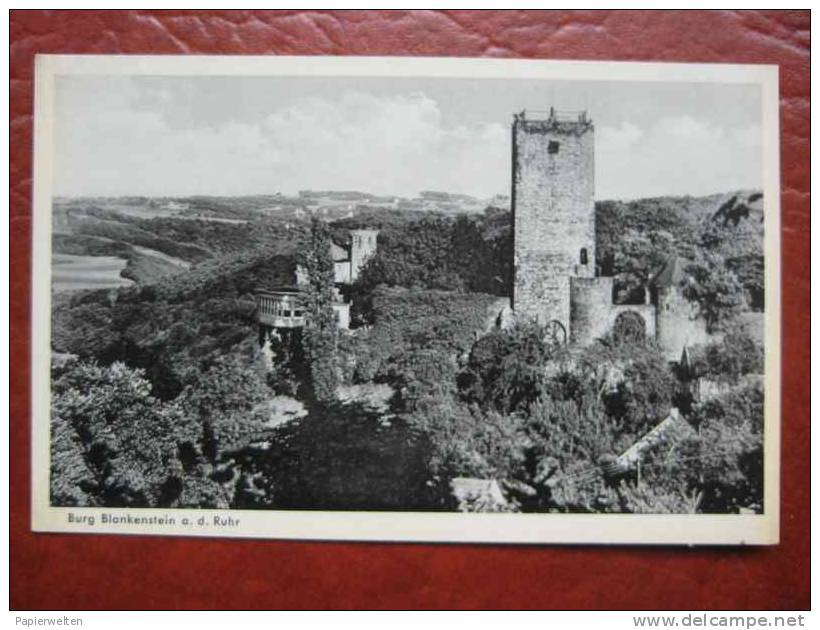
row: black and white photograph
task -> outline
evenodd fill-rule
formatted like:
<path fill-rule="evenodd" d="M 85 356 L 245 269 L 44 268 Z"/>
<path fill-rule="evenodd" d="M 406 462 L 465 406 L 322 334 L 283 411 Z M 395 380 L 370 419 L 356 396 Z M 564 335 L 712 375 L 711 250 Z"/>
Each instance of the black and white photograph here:
<path fill-rule="evenodd" d="M 758 66 L 396 59 L 38 57 L 36 106 L 34 316 L 34 528 L 50 531 L 394 540 L 773 544 L 778 537 L 779 376 L 777 68 Z"/>

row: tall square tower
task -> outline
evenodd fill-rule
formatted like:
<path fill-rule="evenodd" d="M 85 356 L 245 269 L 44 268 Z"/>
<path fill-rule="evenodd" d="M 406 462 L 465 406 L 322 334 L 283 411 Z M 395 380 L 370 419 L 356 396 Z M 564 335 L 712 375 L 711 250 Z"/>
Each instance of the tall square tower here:
<path fill-rule="evenodd" d="M 570 276 L 595 277 L 594 144 L 594 127 L 586 112 L 559 112 L 552 109 L 539 117 L 526 112 L 515 115 L 512 131 L 513 176 L 511 201 L 514 231 L 514 266 L 513 307 L 516 314 L 558 328 L 567 340 L 570 333 Z"/>
<path fill-rule="evenodd" d="M 350 231 L 351 236 L 350 251 L 350 281 L 353 282 L 357 279 L 362 268 L 376 252 L 377 248 L 377 244 L 378 230 L 372 229 L 355 229 Z"/>

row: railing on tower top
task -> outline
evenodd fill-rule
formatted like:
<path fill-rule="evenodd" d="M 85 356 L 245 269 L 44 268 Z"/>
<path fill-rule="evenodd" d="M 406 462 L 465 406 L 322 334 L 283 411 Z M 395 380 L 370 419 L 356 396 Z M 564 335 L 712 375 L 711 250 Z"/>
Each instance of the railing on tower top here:
<path fill-rule="evenodd" d="M 558 110 L 554 108 L 546 110 L 540 110 L 526 109 L 521 111 L 520 116 L 521 120 L 544 120 L 558 122 L 568 122 L 589 123 L 588 112 L 584 110 Z"/>

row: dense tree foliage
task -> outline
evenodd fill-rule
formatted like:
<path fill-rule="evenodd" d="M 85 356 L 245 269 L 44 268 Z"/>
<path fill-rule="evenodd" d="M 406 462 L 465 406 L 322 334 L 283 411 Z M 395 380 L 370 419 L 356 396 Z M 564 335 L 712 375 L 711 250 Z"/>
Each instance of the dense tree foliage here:
<path fill-rule="evenodd" d="M 58 504 L 126 506 L 153 506 L 163 503 L 167 482 L 179 470 L 174 433 L 180 429 L 174 418 L 150 392 L 150 384 L 139 370 L 132 370 L 118 362 L 107 368 L 91 364 L 81 364 L 68 371 L 54 382 L 52 406 L 52 424 L 55 437 L 52 456 L 52 500 Z"/>
<path fill-rule="evenodd" d="M 676 385 L 674 376 L 664 356 L 653 340 L 649 339 L 640 342 L 608 336 L 597 341 L 583 351 L 578 361 L 579 372 L 591 378 L 609 417 L 629 433 L 636 436 L 643 434 L 663 418 L 671 407 Z"/>
<path fill-rule="evenodd" d="M 659 198 L 628 202 L 606 201 L 596 203 L 596 251 L 597 263 L 603 275 L 614 275 L 617 300 L 623 302 L 642 301 L 644 287 L 653 274 L 657 272 L 669 256 L 676 253 L 686 258 L 691 257 L 697 237 L 698 215 L 693 207 L 695 201 L 690 198 Z"/>
<path fill-rule="evenodd" d="M 697 375 L 719 381 L 736 382 L 742 376 L 748 374 L 764 374 L 764 359 L 763 348 L 753 339 L 745 328 L 735 322 L 733 326 L 718 340 L 706 345 L 700 354 L 693 359 L 692 371 Z"/>
<path fill-rule="evenodd" d="M 476 338 L 494 325 L 494 321 L 505 300 L 484 294 L 379 287 L 370 294 L 372 326 L 356 330 L 355 335 L 344 337 L 339 341 L 346 379 L 353 382 L 386 381 L 391 371 L 396 374 L 392 364 L 404 354 L 420 350 L 437 350 L 457 358 L 468 353 Z"/>
<path fill-rule="evenodd" d="M 485 215 L 427 218 L 406 222 L 402 226 L 389 225 L 379 233 L 379 249 L 362 271 L 353 291 L 353 312 L 356 322 L 371 322 L 372 306 L 370 299 L 373 290 L 380 285 L 425 289 L 479 292 L 502 296 L 510 296 L 511 284 L 512 243 L 509 214 L 489 207 Z"/>
<path fill-rule="evenodd" d="M 726 222 L 716 208 L 740 204 L 741 194 L 726 199 L 720 195 L 703 198 L 690 197 L 646 199 L 629 202 L 603 201 L 596 204 L 596 260 L 604 275 L 614 275 L 617 300 L 623 302 L 640 302 L 643 298 L 643 287 L 671 255 L 677 255 L 694 263 L 693 272 L 702 286 L 687 297 L 701 304 L 713 325 L 722 322 L 722 309 L 734 310 L 746 301 L 752 309 L 763 310 L 763 272 L 762 225 L 757 217 L 747 215 Z M 751 194 L 743 198 L 752 199 L 757 195 Z"/>
<path fill-rule="evenodd" d="M 683 286 L 684 297 L 699 305 L 699 312 L 705 321 L 708 331 L 715 332 L 721 329 L 727 322 L 732 320 L 742 309 L 745 303 L 742 286 L 738 280 L 736 274 L 727 267 L 724 261 L 711 252 L 705 252 L 697 261 L 688 265 L 686 271 L 690 281 Z"/>
<path fill-rule="evenodd" d="M 238 471 L 232 468 L 231 453 L 242 450 L 266 431 L 262 402 L 267 398 L 267 391 L 259 376 L 243 362 L 222 358 L 184 390 L 176 400 L 166 403 L 151 395 L 151 385 L 142 371 L 129 368 L 121 363 L 105 366 L 77 361 L 54 380 L 52 410 L 52 502 L 61 505 L 229 507 L 233 498 Z"/>
<path fill-rule="evenodd" d="M 693 413 L 693 422 L 698 428 L 697 451 L 688 474 L 694 477 L 705 493 L 703 510 L 710 512 L 728 512 L 743 507 L 761 511 L 763 498 L 763 431 L 764 403 L 762 383 L 757 382 L 738 389 L 729 390 L 717 398 L 705 402 Z"/>
<path fill-rule="evenodd" d="M 113 299 L 110 291 L 82 292 L 67 298 L 59 295 L 52 310 L 52 346 L 56 351 L 69 353 L 106 364 L 121 361 L 145 370 L 155 395 L 166 400 L 174 398 L 188 382 L 220 356 L 238 352 L 248 356 L 257 338 L 253 292 L 256 286 L 274 283 L 281 278 L 289 278 L 295 265 L 294 261 L 284 256 L 264 252 L 222 260 L 221 266 L 207 263 L 179 277 L 167 278 L 156 284 L 118 290 Z"/>
<path fill-rule="evenodd" d="M 247 449 L 235 456 L 243 471 L 245 483 L 241 484 L 236 503 L 247 508 L 280 508 L 402 510 L 430 509 L 438 504 L 435 493 L 429 484 L 429 442 L 424 433 L 410 426 L 401 418 L 393 417 L 388 420 L 372 410 L 356 403 L 341 405 L 337 401 L 312 407 L 309 415 L 297 422 L 282 424 L 269 434 L 269 446 L 263 449 Z"/>

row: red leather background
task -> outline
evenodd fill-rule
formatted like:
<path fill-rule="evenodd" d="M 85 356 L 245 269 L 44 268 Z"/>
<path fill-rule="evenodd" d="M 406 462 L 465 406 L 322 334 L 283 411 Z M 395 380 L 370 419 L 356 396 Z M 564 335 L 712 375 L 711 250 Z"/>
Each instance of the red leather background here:
<path fill-rule="evenodd" d="M 16 609 L 247 608 L 557 608 L 800 609 L 809 607 L 809 382 L 810 364 L 809 173 L 810 19 L 808 11 L 738 12 L 632 12 L 402 11 L 356 12 L 12 11 L 10 25 L 11 51 L 11 417 L 11 606 Z M 783 439 L 781 545 L 760 549 L 360 544 L 32 534 L 29 530 L 29 346 L 33 60 L 36 53 L 69 53 L 422 55 L 780 64 L 781 92 L 783 271 Z"/>

